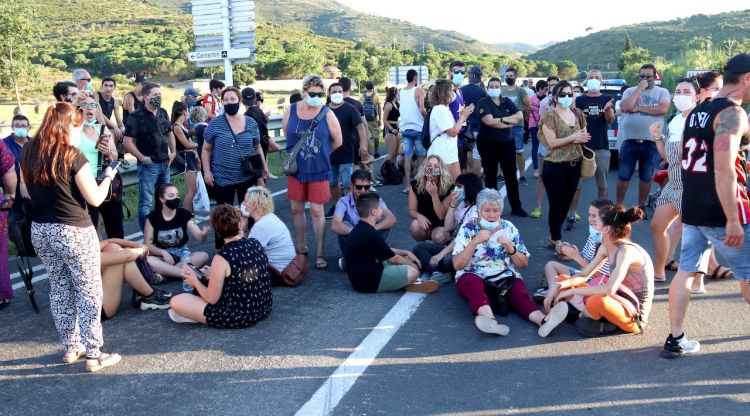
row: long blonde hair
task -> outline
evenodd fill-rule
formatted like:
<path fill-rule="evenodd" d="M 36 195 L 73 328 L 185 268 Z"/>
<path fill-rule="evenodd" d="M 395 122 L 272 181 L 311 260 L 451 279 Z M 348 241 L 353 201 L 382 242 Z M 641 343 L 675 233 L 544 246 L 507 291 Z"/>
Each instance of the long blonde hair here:
<path fill-rule="evenodd" d="M 426 172 L 427 162 L 431 159 L 436 159 L 438 162 L 440 173 L 438 180 L 438 193 L 441 195 L 446 195 L 449 191 L 453 183 L 452 177 L 446 165 L 440 156 L 434 154 L 428 156 L 420 166 L 415 177 L 417 185 L 417 192 L 422 193 L 426 192 L 425 184 L 426 182 Z"/>

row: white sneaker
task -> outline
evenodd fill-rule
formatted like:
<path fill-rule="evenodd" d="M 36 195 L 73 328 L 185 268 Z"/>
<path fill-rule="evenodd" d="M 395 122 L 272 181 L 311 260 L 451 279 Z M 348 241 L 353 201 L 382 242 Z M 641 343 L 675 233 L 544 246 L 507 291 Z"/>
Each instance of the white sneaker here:
<path fill-rule="evenodd" d="M 503 336 L 507 336 L 509 334 L 510 330 L 508 326 L 497 323 L 495 319 L 485 316 L 477 315 L 475 319 L 475 324 L 479 330 L 485 333 L 491 334 L 495 334 Z"/>
<path fill-rule="evenodd" d="M 169 309 L 168 312 L 169 316 L 171 320 L 177 323 L 198 323 L 197 321 L 184 317 L 175 312 L 173 309 Z"/>
<path fill-rule="evenodd" d="M 278 179 L 278 176 L 274 175 L 269 173 L 269 179 Z"/>
<path fill-rule="evenodd" d="M 568 302 L 560 302 L 551 309 L 549 314 L 544 318 L 543 322 L 538 331 L 538 335 L 541 337 L 547 337 L 553 329 L 555 329 L 558 325 L 564 321 L 567 316 L 568 312 Z"/>

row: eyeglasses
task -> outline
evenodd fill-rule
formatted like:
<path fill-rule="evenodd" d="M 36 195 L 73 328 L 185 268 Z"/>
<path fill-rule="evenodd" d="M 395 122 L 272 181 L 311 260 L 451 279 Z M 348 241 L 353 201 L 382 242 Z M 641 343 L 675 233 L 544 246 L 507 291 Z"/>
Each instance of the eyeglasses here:
<path fill-rule="evenodd" d="M 308 96 L 315 98 L 316 97 L 322 98 L 325 97 L 325 93 L 323 92 L 313 93 L 315 92 L 308 92 Z"/>
<path fill-rule="evenodd" d="M 83 110 L 93 110 L 97 108 L 99 106 L 95 103 L 80 103 L 77 107 Z"/>
<path fill-rule="evenodd" d="M 91 78 L 80 78 L 79 81 L 84 81 L 88 82 L 91 81 Z"/>
<path fill-rule="evenodd" d="M 462 74 L 462 75 L 466 73 L 466 71 L 464 70 L 452 70 L 452 73 L 455 74 Z"/>
<path fill-rule="evenodd" d="M 25 129 L 27 129 L 31 127 L 28 125 L 13 125 L 12 128 Z"/>
<path fill-rule="evenodd" d="M 654 75 L 649 75 L 641 74 L 639 75 L 640 79 L 653 79 L 654 77 Z"/>
<path fill-rule="evenodd" d="M 366 184 L 368 185 L 354 185 L 354 187 L 355 189 L 360 191 L 369 189 L 370 188 L 370 184 Z"/>
<path fill-rule="evenodd" d="M 572 97 L 570 98 L 574 97 L 574 93 L 561 93 L 557 95 L 559 96 L 557 97 Z"/>

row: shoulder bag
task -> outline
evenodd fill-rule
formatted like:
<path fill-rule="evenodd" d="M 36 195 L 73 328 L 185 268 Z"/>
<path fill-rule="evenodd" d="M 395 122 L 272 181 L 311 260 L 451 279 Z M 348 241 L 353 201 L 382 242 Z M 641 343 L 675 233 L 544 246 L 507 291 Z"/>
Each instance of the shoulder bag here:
<path fill-rule="evenodd" d="M 285 267 L 283 271 L 279 271 L 269 265 L 273 272 L 274 272 L 282 277 L 284 285 L 292 287 L 299 285 L 306 275 L 309 270 L 309 266 L 307 262 L 307 257 L 302 254 L 296 254 L 290 263 Z"/>

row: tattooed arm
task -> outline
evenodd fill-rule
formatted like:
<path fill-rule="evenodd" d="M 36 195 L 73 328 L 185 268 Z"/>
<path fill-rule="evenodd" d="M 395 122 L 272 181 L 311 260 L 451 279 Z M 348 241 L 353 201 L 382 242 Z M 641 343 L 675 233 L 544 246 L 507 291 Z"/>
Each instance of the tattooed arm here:
<path fill-rule="evenodd" d="M 727 220 L 725 245 L 738 248 L 742 246 L 744 239 L 744 233 L 739 221 L 739 217 L 737 201 L 737 176 L 735 165 L 741 138 L 747 131 L 748 127 L 747 114 L 739 107 L 729 107 L 719 113 L 714 122 L 715 137 L 713 146 L 715 186 L 718 197 Z"/>

